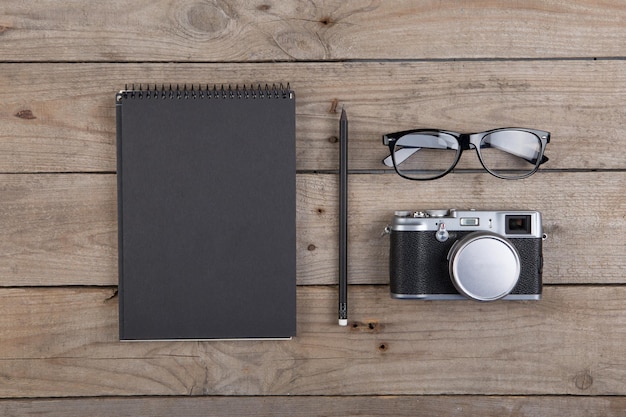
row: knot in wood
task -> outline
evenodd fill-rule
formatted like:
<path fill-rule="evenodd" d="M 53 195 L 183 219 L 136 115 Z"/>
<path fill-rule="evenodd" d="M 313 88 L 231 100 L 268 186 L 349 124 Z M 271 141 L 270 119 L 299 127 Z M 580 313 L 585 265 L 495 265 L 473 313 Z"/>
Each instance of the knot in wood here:
<path fill-rule="evenodd" d="M 25 110 L 21 110 L 16 113 L 15 116 L 19 118 L 29 120 L 36 119 L 36 118 L 31 110 L 27 109 L 23 109 Z"/>
<path fill-rule="evenodd" d="M 372 320 L 365 322 L 361 322 L 355 321 L 351 323 L 351 331 L 357 332 L 378 333 L 382 329 L 382 325 L 377 321 Z"/>
<path fill-rule="evenodd" d="M 580 390 L 587 390 L 591 387 L 593 383 L 593 379 L 589 372 L 587 371 L 582 371 L 577 374 L 574 378 L 575 386 Z"/>
<path fill-rule="evenodd" d="M 327 16 L 328 17 L 322 17 L 324 18 L 320 19 L 320 23 L 325 26 L 330 26 L 334 24 L 335 23 L 331 17 Z"/>
<path fill-rule="evenodd" d="M 192 38 L 205 39 L 211 39 L 223 36 L 227 36 L 229 27 L 236 17 L 228 7 L 226 3 L 214 4 L 197 1 L 193 1 L 181 7 L 177 10 L 177 19 L 181 30 L 188 36 Z"/>

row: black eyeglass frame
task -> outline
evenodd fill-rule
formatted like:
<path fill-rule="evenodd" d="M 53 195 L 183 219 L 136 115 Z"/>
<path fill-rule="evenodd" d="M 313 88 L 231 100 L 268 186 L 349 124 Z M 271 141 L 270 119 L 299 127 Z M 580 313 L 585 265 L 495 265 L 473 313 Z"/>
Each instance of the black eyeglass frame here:
<path fill-rule="evenodd" d="M 442 177 L 453 171 L 459 161 L 462 154 L 463 150 L 470 150 L 472 145 L 477 153 L 479 161 L 485 170 L 492 175 L 498 178 L 511 180 L 512 179 L 521 179 L 526 178 L 532 175 L 538 170 L 539 166 L 550 159 L 544 155 L 545 148 L 550 141 L 550 132 L 535 129 L 521 128 L 499 128 L 482 132 L 472 133 L 461 133 L 452 131 L 436 129 L 417 129 L 401 131 L 383 135 L 382 140 L 384 145 L 388 146 L 393 163 L 393 167 L 397 174 L 406 179 L 418 181 L 425 181 L 437 179 Z M 397 167 L 394 150 L 396 141 L 408 134 L 415 134 L 417 133 L 444 133 L 449 135 L 455 137 L 459 145 L 455 160 L 447 170 L 435 176 L 427 178 L 414 178 L 404 175 Z M 488 135 L 494 133 L 504 131 L 521 131 L 530 133 L 537 137 L 541 143 L 540 158 L 533 160 L 526 160 L 535 165 L 531 171 L 520 176 L 512 177 L 503 176 L 487 168 L 480 152 L 480 145 L 483 138 Z"/>

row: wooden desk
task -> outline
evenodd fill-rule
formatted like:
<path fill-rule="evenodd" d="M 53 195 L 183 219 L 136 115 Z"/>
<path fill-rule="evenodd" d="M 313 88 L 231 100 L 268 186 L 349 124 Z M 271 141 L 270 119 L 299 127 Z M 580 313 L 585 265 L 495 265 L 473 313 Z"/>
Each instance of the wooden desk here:
<path fill-rule="evenodd" d="M 437 415 L 620 416 L 626 413 L 626 171 L 626 8 L 621 0 L 532 2 L 396 1 L 229 2 L 171 1 L 49 2 L 4 0 L 0 8 L 0 230 L 0 414 L 7 415 L 278 415 Z M 228 342 L 118 343 L 115 115 L 114 95 L 127 84 L 255 84 L 288 81 L 297 94 L 298 338 L 288 342 Z M 396 209 L 452 208 L 541 210 L 546 234 L 543 301 L 537 302 L 400 302 L 388 297 L 388 238 L 381 234 Z M 508 125 L 550 130 L 549 161 L 536 175 L 521 181 L 501 181 L 481 171 L 474 153 L 465 154 L 457 172 L 434 182 L 415 183 L 400 178 L 379 163 L 388 150 L 381 144 L 381 134 L 421 126 L 473 132 Z M 350 116 L 350 324 L 346 329 L 336 325 L 338 208 L 337 197 L 338 117 L 342 105 Z"/>

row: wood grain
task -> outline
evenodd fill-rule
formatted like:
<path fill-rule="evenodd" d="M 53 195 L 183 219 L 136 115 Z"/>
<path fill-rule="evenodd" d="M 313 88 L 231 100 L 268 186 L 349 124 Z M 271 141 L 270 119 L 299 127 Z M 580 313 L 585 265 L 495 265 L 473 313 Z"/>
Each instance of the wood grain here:
<path fill-rule="evenodd" d="M 242 61 L 376 59 L 591 57 L 624 55 L 626 10 L 620 0 L 537 1 L 515 2 L 474 1 L 470 3 L 459 0 L 443 2 L 374 0 L 345 2 L 341 1 L 277 2 L 260 0 L 199 2 L 191 0 L 158 0 L 90 2 L 75 0 L 62 2 L 5 0 L 0 9 L 0 55 L 4 61 Z"/>
<path fill-rule="evenodd" d="M 169 397 L 117 398 L 0 400 L 0 413 L 12 417 L 45 415 L 49 417 L 101 417 L 114 415 L 120 417 L 150 416 L 154 417 L 179 415 L 189 417 L 223 416 L 223 417 L 248 415 L 281 417 L 304 416 L 352 416 L 367 417 L 371 416 L 408 417 L 437 416 L 464 417 L 470 415 L 489 417 L 516 416 L 541 417 L 587 417 L 591 416 L 622 417 L 626 412 L 626 400 L 621 397 L 527 396 L 462 396 L 309 396 L 223 397 Z"/>
<path fill-rule="evenodd" d="M 117 281 L 117 230 L 116 181 L 114 175 L 53 175 L 15 175 L 5 174 L 0 176 L 0 189 L 2 196 L 0 203 L 0 222 L 4 237 L 0 241 L 0 279 L 3 285 L 21 286 L 28 285 L 97 285 Z"/>
<path fill-rule="evenodd" d="M 2 0 L 0 8 L 0 286 L 0 415 L 20 416 L 189 415 L 344 415 L 626 416 L 626 197 L 626 126 L 626 9 L 622 0 L 437 1 L 429 0 L 308 1 L 236 0 L 148 0 L 91 2 L 83 0 Z M 118 342 L 115 118 L 114 95 L 127 84 L 252 84 L 289 82 L 297 96 L 298 337 L 289 342 L 122 343 Z M 387 281 L 388 238 L 380 235 L 395 209 L 447 208 L 532 208 L 544 212 L 545 297 L 540 302 L 402 302 L 389 299 Z M 551 131 L 550 160 L 537 175 L 523 181 L 502 181 L 471 171 L 480 168 L 474 153 L 464 153 L 458 172 L 435 182 L 415 183 L 402 180 L 380 165 L 388 150 L 381 144 L 381 134 L 420 127 L 475 131 L 506 126 L 527 126 Z M 350 327 L 336 326 L 338 118 L 343 105 L 350 119 Z"/>
<path fill-rule="evenodd" d="M 624 354 L 626 331 L 626 289 L 622 287 L 547 286 L 542 302 L 499 302 L 480 304 L 471 301 L 449 302 L 420 302 L 391 300 L 386 287 L 352 286 L 349 296 L 351 322 L 347 328 L 336 325 L 336 288 L 300 287 L 298 291 L 298 335 L 293 341 L 234 342 L 117 342 L 117 300 L 112 289 L 86 289 L 41 288 L 0 290 L 0 310 L 1 362 L 0 397 L 20 397 L 139 395 L 409 395 L 432 394 L 574 395 L 624 395 L 626 391 L 626 360 Z"/>
<path fill-rule="evenodd" d="M 486 174 L 452 174 L 437 181 L 416 183 L 401 178 L 394 174 L 350 174 L 349 179 L 349 283 L 384 284 L 388 282 L 388 238 L 383 235 L 384 227 L 390 223 L 395 210 L 421 210 L 431 208 L 472 208 L 488 210 L 537 210 L 543 213 L 544 231 L 549 235 L 544 244 L 544 281 L 548 283 L 624 283 L 626 232 L 626 199 L 623 193 L 626 173 L 539 173 L 523 181 L 503 181 Z M 5 233 L 0 243 L 0 286 L 92 285 L 117 285 L 117 247 L 116 180 L 114 174 L 0 174 L 3 198 L 0 202 L 0 227 Z M 300 285 L 336 284 L 337 280 L 338 196 L 336 175 L 298 174 L 297 180 L 297 278 Z M 465 184 L 460 193 L 459 184 Z"/>
<path fill-rule="evenodd" d="M 389 150 L 381 143 L 381 134 L 419 127 L 430 127 L 469 132 L 509 126 L 534 127 L 550 131 L 553 138 L 546 151 L 551 160 L 542 168 L 556 170 L 626 169 L 626 160 L 620 152 L 626 142 L 625 111 L 626 91 L 626 61 L 527 61 L 515 61 L 338 63 L 240 64 L 19 64 L 0 64 L 0 172 L 112 172 L 116 170 L 114 94 L 128 84 L 151 83 L 196 84 L 217 83 L 248 84 L 289 82 L 296 92 L 297 166 L 299 170 L 330 170 L 338 168 L 338 107 L 345 106 L 350 122 L 350 170 L 386 169 L 381 162 Z M 473 151 L 462 157 L 459 168 L 481 168 Z"/>

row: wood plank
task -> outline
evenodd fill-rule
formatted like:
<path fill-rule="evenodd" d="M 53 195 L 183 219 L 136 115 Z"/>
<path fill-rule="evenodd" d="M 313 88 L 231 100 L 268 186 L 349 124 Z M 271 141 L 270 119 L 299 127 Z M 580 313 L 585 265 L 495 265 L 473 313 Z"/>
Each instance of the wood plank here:
<path fill-rule="evenodd" d="M 5 0 L 0 11 L 0 56 L 7 61 L 233 61 L 375 59 L 570 57 L 623 56 L 626 12 L 620 0 L 595 1 L 591 0 L 565 1 L 495 2 L 484 0 L 468 3 L 461 0 L 444 2 L 379 1 L 348 3 L 337 1 L 286 2 L 238 1 L 202 3 L 184 0 L 170 1 L 135 0 L 131 5 L 121 0 L 95 3 L 82 0 L 27 2 L 16 0 Z"/>
<path fill-rule="evenodd" d="M 453 417 L 473 415 L 487 417 L 515 416 L 538 417 L 587 417 L 591 416 L 622 417 L 626 412 L 626 397 L 524 396 L 519 397 L 503 396 L 350 396 L 346 397 L 326 396 L 267 396 L 263 397 L 166 397 L 118 398 L 0 400 L 0 413 L 8 416 L 21 417 L 45 415 L 49 417 L 81 417 L 87 415 L 94 417 L 107 417 L 113 415 L 120 417 L 150 416 L 154 417 L 178 415 L 192 417 L 221 416 L 225 417 L 249 415 L 278 417 L 283 416 L 358 416 L 363 417 L 374 416 L 407 417 L 443 415 Z"/>
<path fill-rule="evenodd" d="M 381 159 L 388 154 L 381 142 L 381 134 L 419 127 L 430 127 L 461 131 L 479 131 L 497 127 L 518 126 L 541 128 L 552 132 L 552 140 L 546 152 L 550 159 L 544 169 L 625 169 L 626 160 L 620 152 L 626 142 L 625 110 L 622 104 L 626 99 L 626 61 L 501 61 L 341 63 L 239 64 L 0 64 L 0 113 L 0 172 L 112 172 L 116 170 L 114 94 L 128 83 L 189 84 L 290 82 L 297 95 L 297 167 L 301 170 L 319 170 L 338 169 L 338 108 L 345 105 L 350 121 L 350 169 L 382 169 Z M 475 153 L 470 152 L 462 158 L 460 167 L 479 167 Z"/>
<path fill-rule="evenodd" d="M 114 175 L 51 175 L 6 175 L 0 175 L 0 188 L 2 195 L 0 202 L 0 222 L 4 237 L 0 241 L 0 280 L 3 285 L 19 286 L 26 285 L 82 285 L 112 284 L 117 281 L 117 243 L 116 180 Z"/>
<path fill-rule="evenodd" d="M 524 180 L 514 181 L 500 180 L 488 174 L 451 174 L 435 181 L 418 182 L 406 180 L 394 174 L 384 175 L 349 175 L 349 232 L 348 279 L 350 283 L 388 283 L 388 262 L 389 240 L 383 233 L 385 226 L 391 223 L 395 210 L 457 209 L 498 210 L 536 210 L 542 212 L 544 231 L 549 237 L 543 244 L 544 264 L 544 282 L 557 284 L 574 283 L 624 283 L 626 259 L 626 219 L 625 172 L 591 173 L 540 173 Z M 309 175 L 299 177 L 298 188 L 299 201 L 298 276 L 299 283 L 331 284 L 337 282 L 338 248 L 337 244 L 338 210 L 336 176 Z"/>
<path fill-rule="evenodd" d="M 544 217 L 544 228 L 549 237 L 544 243 L 544 283 L 624 283 L 626 224 L 623 214 L 626 210 L 626 199 L 623 193 L 626 173 L 621 172 L 592 173 L 539 173 L 523 181 L 501 181 L 487 174 L 452 174 L 437 181 L 415 183 L 391 174 L 380 175 L 350 174 L 349 283 L 384 284 L 388 282 L 388 238 L 382 234 L 384 227 L 391 222 L 394 210 L 440 208 L 462 208 L 520 210 L 540 210 Z M 92 285 L 117 285 L 116 183 L 114 174 L 22 174 L 1 174 L 0 227 L 6 236 L 0 243 L 0 286 Z M 299 174 L 297 178 L 297 278 L 300 285 L 333 284 L 337 282 L 338 248 L 337 179 L 335 175 Z M 462 193 L 459 184 L 464 184 Z"/>
<path fill-rule="evenodd" d="M 293 341 L 228 342 L 117 342 L 117 304 L 113 289 L 41 288 L 0 290 L 0 332 L 3 342 L 0 346 L 0 397 L 34 397 L 136 395 L 393 395 L 450 394 L 491 395 L 626 395 L 626 287 L 549 286 L 541 302 L 499 302 L 480 304 L 471 301 L 449 302 L 420 302 L 392 300 L 384 286 L 354 286 L 350 292 L 350 326 L 342 327 L 336 325 L 336 288 L 300 287 L 298 293 L 298 335 Z"/>

